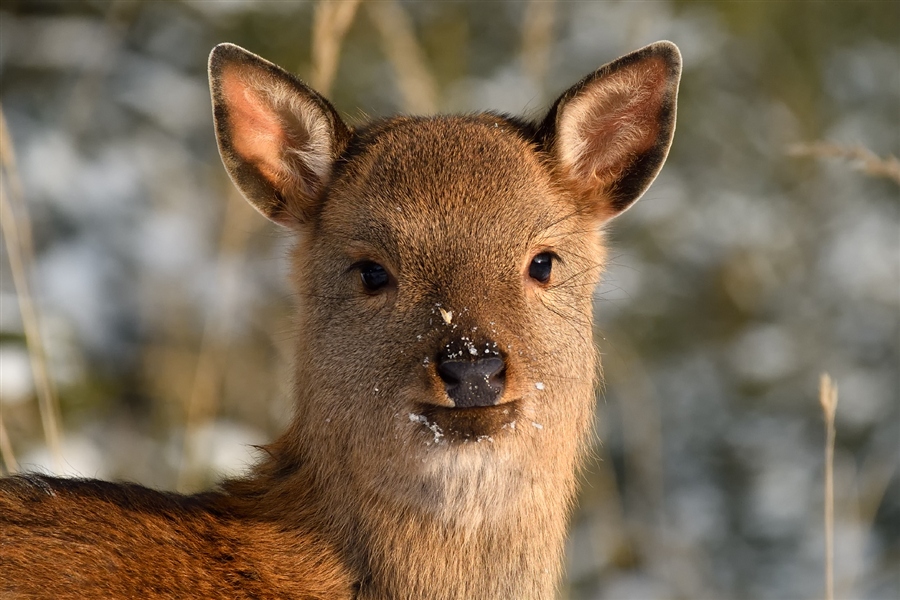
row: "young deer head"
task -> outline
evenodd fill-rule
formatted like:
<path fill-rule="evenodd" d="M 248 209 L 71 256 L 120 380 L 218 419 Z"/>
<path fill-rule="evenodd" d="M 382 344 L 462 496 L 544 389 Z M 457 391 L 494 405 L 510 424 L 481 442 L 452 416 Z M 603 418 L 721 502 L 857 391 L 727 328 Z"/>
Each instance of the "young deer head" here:
<path fill-rule="evenodd" d="M 296 418 L 282 438 L 267 448 L 268 456 L 251 477 L 226 483 L 222 493 L 204 500 L 221 512 L 245 517 L 249 532 L 259 523 L 276 524 L 280 532 L 305 532 L 290 539 L 302 558 L 315 553 L 316 543 L 335 557 L 331 576 L 347 583 L 357 598 L 547 598 L 553 595 L 559 575 L 566 520 L 589 430 L 598 363 L 592 341 L 592 293 L 605 262 L 601 227 L 636 201 L 663 166 L 673 135 L 681 56 L 674 44 L 659 41 L 600 68 L 566 91 L 537 124 L 489 112 L 472 116 L 398 117 L 349 128 L 327 100 L 280 68 L 236 46 L 224 43 L 214 49 L 209 61 L 216 131 L 223 161 L 235 185 L 265 217 L 299 234 L 293 257 L 293 282 L 298 298 L 295 376 Z M 252 535 L 283 551 L 284 539 Z"/>

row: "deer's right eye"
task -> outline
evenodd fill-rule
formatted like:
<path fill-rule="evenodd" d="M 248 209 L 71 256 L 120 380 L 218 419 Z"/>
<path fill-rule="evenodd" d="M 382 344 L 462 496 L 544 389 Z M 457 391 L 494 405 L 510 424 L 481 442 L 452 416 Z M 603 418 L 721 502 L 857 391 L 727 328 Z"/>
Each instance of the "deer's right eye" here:
<path fill-rule="evenodd" d="M 360 264 L 358 266 L 362 283 L 367 292 L 373 293 L 379 291 L 389 284 L 390 278 L 388 273 L 383 266 L 373 262 L 368 261 Z"/>
<path fill-rule="evenodd" d="M 557 257 L 551 252 L 542 252 L 534 257 L 529 267 L 529 276 L 536 281 L 544 285 L 549 282 L 552 270 L 554 258 Z"/>

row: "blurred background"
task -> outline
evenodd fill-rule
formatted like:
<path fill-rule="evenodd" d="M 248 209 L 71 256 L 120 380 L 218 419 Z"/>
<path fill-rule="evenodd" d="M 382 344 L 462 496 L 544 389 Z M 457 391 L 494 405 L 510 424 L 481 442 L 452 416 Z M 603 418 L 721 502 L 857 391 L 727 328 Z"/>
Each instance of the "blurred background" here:
<path fill-rule="evenodd" d="M 328 96 L 350 122 L 398 112 L 466 112 L 489 108 L 538 118 L 557 95 L 594 68 L 656 39 L 673 39 L 685 55 L 677 131 L 668 165 L 642 201 L 611 225 L 612 265 L 596 295 L 597 342 L 603 354 L 605 385 L 598 395 L 596 455 L 587 468 L 570 539 L 564 597 L 575 599 L 811 599 L 825 596 L 824 488 L 826 428 L 818 393 L 820 372 L 829 372 L 839 388 L 834 457 L 835 597 L 897 600 L 900 595 L 900 168 L 900 153 L 900 2 L 764 2 L 376 1 L 353 2 L 0 0 L 0 78 L 3 246 L 0 250 L 0 440 L 4 468 L 132 480 L 152 486 L 191 492 L 249 468 L 257 445 L 277 436 L 290 417 L 291 298 L 285 265 L 290 238 L 253 211 L 232 188 L 216 154 L 206 76 L 206 55 L 218 41 L 236 42 L 298 74 Z"/>

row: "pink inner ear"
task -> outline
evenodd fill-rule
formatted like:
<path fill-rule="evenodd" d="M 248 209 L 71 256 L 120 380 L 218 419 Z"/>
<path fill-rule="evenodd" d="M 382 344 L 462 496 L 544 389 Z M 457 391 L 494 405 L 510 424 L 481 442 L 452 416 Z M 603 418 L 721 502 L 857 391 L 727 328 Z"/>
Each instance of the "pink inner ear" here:
<path fill-rule="evenodd" d="M 588 85 L 565 109 L 565 114 L 560 125 L 560 143 L 561 159 L 572 168 L 575 176 L 581 184 L 594 189 L 606 187 L 615 181 L 636 158 L 656 144 L 659 133 L 659 118 L 667 83 L 666 63 L 662 58 L 653 57 L 623 69 Z"/>
<path fill-rule="evenodd" d="M 234 151 L 246 161 L 257 167 L 263 176 L 273 184 L 280 182 L 284 177 L 282 160 L 282 152 L 286 145 L 287 135 L 277 113 L 258 95 L 236 67 L 226 68 L 221 77 L 221 87 L 222 99 L 228 110 L 229 137 Z"/>

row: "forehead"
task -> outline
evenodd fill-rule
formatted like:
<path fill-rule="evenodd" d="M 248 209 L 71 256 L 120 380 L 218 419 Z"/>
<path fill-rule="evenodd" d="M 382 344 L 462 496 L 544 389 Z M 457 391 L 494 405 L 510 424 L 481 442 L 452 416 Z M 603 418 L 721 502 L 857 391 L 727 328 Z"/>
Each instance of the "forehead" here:
<path fill-rule="evenodd" d="M 380 123 L 362 132 L 352 148 L 322 211 L 320 224 L 326 233 L 363 240 L 376 238 L 378 242 L 393 246 L 401 236 L 404 243 L 437 244 L 451 238 L 458 242 L 483 243 L 499 237 L 520 239 L 544 230 L 560 219 L 568 209 L 552 185 L 548 168 L 529 136 L 527 127 L 495 115 L 479 115 L 470 117 L 441 117 L 420 119 L 397 119 Z"/>

